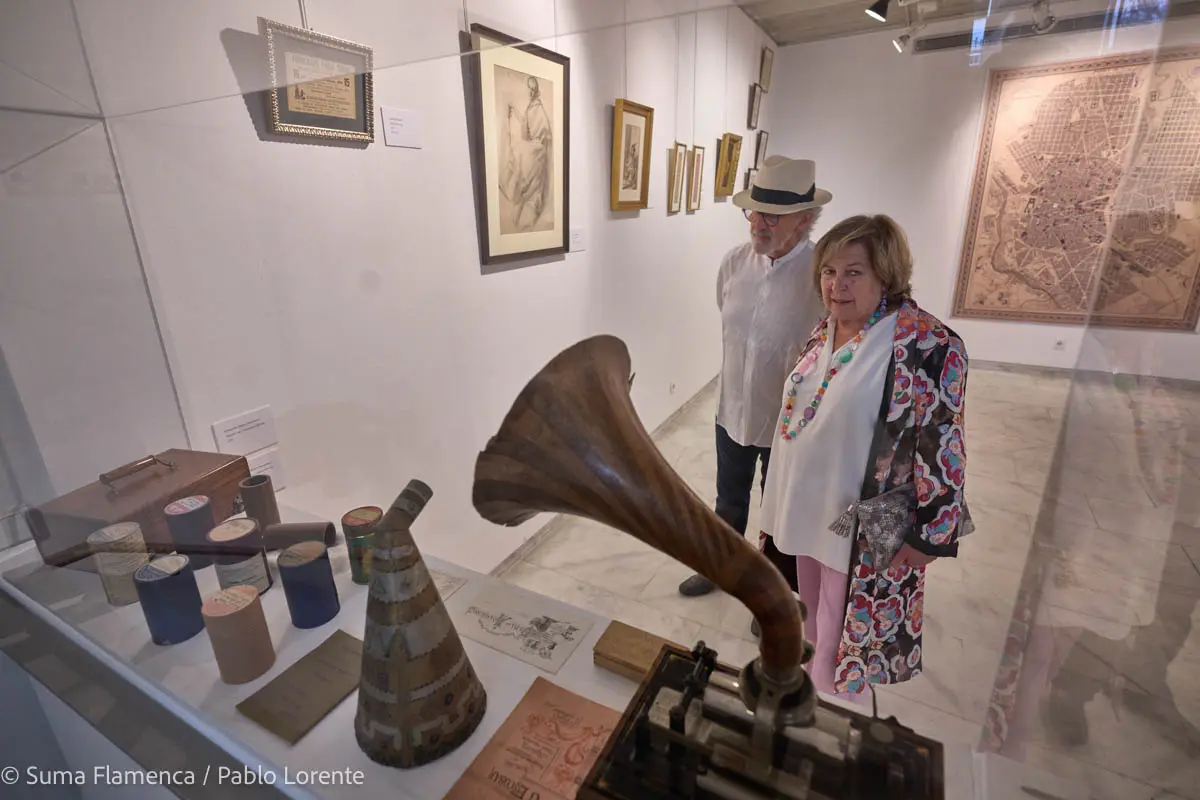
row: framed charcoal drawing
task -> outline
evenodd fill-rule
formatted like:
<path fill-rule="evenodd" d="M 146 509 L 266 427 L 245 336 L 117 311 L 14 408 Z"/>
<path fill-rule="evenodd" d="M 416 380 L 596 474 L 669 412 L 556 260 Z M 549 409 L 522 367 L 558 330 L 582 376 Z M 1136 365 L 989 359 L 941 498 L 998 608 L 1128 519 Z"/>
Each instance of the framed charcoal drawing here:
<path fill-rule="evenodd" d="M 767 131 L 758 131 L 756 139 L 755 161 L 754 163 L 755 169 L 760 168 L 765 160 L 767 155 L 767 148 L 769 135 Z"/>
<path fill-rule="evenodd" d="M 567 252 L 569 231 L 569 58 L 477 24 L 471 24 L 469 37 L 472 114 L 469 131 L 473 152 L 474 178 L 482 264 L 489 264 Z"/>
<path fill-rule="evenodd" d="M 668 173 L 668 213 L 677 213 L 683 209 L 683 193 L 686 176 L 687 146 L 677 141 L 670 151 L 670 159 Z"/>
<path fill-rule="evenodd" d="M 618 211 L 643 209 L 648 208 L 650 156 L 654 112 L 652 108 L 619 98 L 614 105 L 610 204 L 611 210 Z"/>
<path fill-rule="evenodd" d="M 265 93 L 267 109 L 267 129 L 271 134 L 369 143 L 374 141 L 373 86 L 373 55 L 370 47 L 258 17 L 259 31 L 266 44 L 270 87 Z"/>
<path fill-rule="evenodd" d="M 758 83 L 760 84 L 763 92 L 769 92 L 773 68 L 774 51 L 768 47 L 763 47 L 760 66 L 760 75 Z"/>
<path fill-rule="evenodd" d="M 748 127 L 753 130 L 758 127 L 759 114 L 763 92 L 761 85 L 757 84 L 752 84 L 750 92 L 750 97 L 748 115 Z"/>
<path fill-rule="evenodd" d="M 754 180 L 758 171 L 756 168 L 751 168 L 746 171 L 744 189 L 747 190 L 751 189 Z"/>
<path fill-rule="evenodd" d="M 725 197 L 733 194 L 735 186 L 742 142 L 742 136 L 726 132 L 720 140 L 714 193 L 714 197 Z"/>
<path fill-rule="evenodd" d="M 688 162 L 687 193 L 687 212 L 693 212 L 700 208 L 701 202 L 701 193 L 705 156 L 705 147 L 697 145 L 693 147 Z"/>

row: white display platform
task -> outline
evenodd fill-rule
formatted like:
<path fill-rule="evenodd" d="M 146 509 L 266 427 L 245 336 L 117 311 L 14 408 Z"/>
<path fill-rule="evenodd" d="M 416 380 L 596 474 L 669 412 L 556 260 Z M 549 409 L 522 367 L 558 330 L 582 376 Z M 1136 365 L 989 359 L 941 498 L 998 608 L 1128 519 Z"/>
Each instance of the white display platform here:
<path fill-rule="evenodd" d="M 61 623 L 82 633 L 88 650 L 115 657 L 115 666 L 127 676 L 146 679 L 172 711 L 190 720 L 194 711 L 199 731 L 245 759 L 250 769 L 274 770 L 277 787 L 293 798 L 355 798 L 381 796 L 427 800 L 443 797 L 540 675 L 569 690 L 618 711 L 625 710 L 637 684 L 593 665 L 591 650 L 611 620 L 578 608 L 577 613 L 593 620 L 593 627 L 559 672 L 553 675 L 462 636 L 463 645 L 488 693 L 488 710 L 479 728 L 463 746 L 433 764 L 407 771 L 380 766 L 360 752 L 354 737 L 355 693 L 350 695 L 293 747 L 238 713 L 236 706 L 340 628 L 361 639 L 364 628 L 367 588 L 351 582 L 346 548 L 341 544 L 329 551 L 342 606 L 338 616 L 319 629 L 299 630 L 291 624 L 284 593 L 272 562 L 276 585 L 261 598 L 278 657 L 273 668 L 259 679 L 238 687 L 221 682 L 206 631 L 183 643 L 164 647 L 151 643 L 141 608 L 138 604 L 117 608 L 108 605 L 97 574 L 67 569 L 39 572 L 37 584 L 9 578 L 41 564 L 36 549 L 29 543 L 0 555 L 0 588 L 31 609 L 47 605 Z M 966 746 L 946 747 L 946 798 L 986 800 L 988 792 L 976 782 L 977 759 Z M 428 557 L 426 566 L 467 580 L 445 603 L 452 616 L 469 606 L 482 590 L 503 581 Z M 344 773 L 347 769 L 363 772 L 362 786 L 306 786 L 284 784 L 285 772 L 324 770 Z M 208 567 L 196 574 L 203 597 L 218 590 L 215 571 Z M 561 603 L 517 587 L 509 587 L 534 601 L 543 601 L 549 609 Z M 282 508 L 287 520 L 312 519 L 307 515 Z M 1030 775 L 1029 785 L 1044 784 Z M 1027 775 L 1023 765 L 1012 766 Z"/>

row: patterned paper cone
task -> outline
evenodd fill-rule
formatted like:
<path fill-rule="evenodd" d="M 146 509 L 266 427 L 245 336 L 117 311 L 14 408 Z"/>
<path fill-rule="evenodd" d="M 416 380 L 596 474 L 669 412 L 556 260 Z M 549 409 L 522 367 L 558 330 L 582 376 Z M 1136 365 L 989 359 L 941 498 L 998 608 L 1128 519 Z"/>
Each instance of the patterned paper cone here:
<path fill-rule="evenodd" d="M 454 750 L 475 731 L 486 710 L 486 693 L 463 648 L 462 643 L 410 532 L 410 526 L 432 495 L 432 489 L 417 480 L 411 481 L 376 527 L 355 728 L 359 747 L 372 759 L 384 765 L 407 768 L 424 765 Z"/>

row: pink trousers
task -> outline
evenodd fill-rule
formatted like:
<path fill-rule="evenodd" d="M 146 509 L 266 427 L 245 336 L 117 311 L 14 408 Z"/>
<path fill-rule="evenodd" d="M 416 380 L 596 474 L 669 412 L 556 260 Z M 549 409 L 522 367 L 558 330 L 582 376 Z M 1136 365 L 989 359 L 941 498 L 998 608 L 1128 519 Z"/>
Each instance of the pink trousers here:
<path fill-rule="evenodd" d="M 837 654 L 844 627 L 848 575 L 825 565 L 807 556 L 797 556 L 796 561 L 797 582 L 800 598 L 807 608 L 807 620 L 805 626 L 805 637 L 815 646 L 815 655 L 807 666 L 810 677 L 819 692 L 852 702 L 870 705 L 871 695 L 869 689 L 857 693 L 837 692 L 834 687 Z"/>

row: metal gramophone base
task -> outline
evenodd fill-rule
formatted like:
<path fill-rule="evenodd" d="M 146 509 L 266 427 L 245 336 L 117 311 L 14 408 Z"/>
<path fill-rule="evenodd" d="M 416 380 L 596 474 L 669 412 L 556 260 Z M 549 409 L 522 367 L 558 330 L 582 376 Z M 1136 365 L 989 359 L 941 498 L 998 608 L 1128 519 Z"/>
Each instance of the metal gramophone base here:
<path fill-rule="evenodd" d="M 794 727 L 775 734 L 771 767 L 737 747 L 754 717 L 730 690 L 740 673 L 715 661 L 715 653 L 699 644 L 692 653 L 667 644 L 625 712 L 620 723 L 577 794 L 583 800 L 658 800 L 791 797 L 817 800 L 944 800 L 942 744 L 920 736 L 892 719 L 876 719 L 818 700 L 814 726 Z"/>

